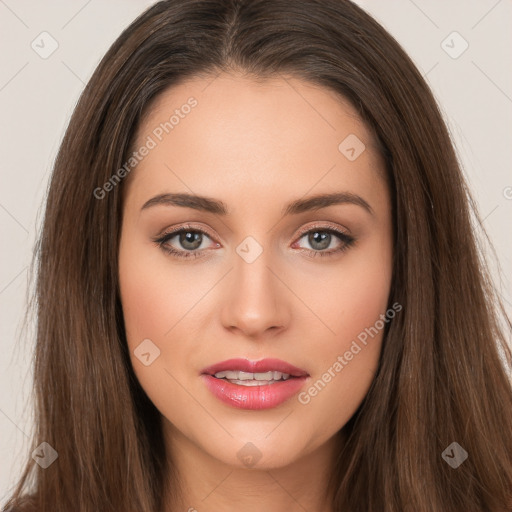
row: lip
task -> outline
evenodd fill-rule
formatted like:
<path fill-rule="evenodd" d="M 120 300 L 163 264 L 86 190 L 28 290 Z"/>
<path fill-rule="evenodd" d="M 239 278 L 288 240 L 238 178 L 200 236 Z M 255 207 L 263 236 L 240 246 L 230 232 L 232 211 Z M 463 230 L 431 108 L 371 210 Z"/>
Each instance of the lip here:
<path fill-rule="evenodd" d="M 274 408 L 288 400 L 300 390 L 310 375 L 304 370 L 278 359 L 265 359 L 258 361 L 250 361 L 246 359 L 231 359 L 216 364 L 204 369 L 201 376 L 206 386 L 213 395 L 224 403 L 236 408 L 250 410 L 260 410 Z M 226 370 L 237 370 L 252 373 L 263 373 L 269 371 L 277 371 L 290 374 L 289 380 L 254 386 L 245 386 L 232 383 L 223 379 L 216 378 L 213 374 Z"/>
<path fill-rule="evenodd" d="M 217 363 L 202 370 L 201 374 L 213 375 L 218 372 L 228 370 L 237 370 L 252 373 L 262 373 L 270 371 L 277 371 L 289 374 L 295 377 L 301 377 L 310 375 L 306 371 L 279 359 L 268 358 L 257 361 L 252 361 L 240 358 L 236 358 L 227 360 Z"/>

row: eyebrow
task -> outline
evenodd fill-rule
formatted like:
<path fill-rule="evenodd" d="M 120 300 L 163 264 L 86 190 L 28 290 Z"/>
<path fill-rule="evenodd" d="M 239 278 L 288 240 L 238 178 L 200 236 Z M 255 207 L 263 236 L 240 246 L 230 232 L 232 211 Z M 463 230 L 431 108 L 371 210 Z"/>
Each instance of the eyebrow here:
<path fill-rule="evenodd" d="M 298 199 L 288 204 L 283 210 L 282 216 L 292 215 L 324 208 L 334 205 L 347 204 L 351 204 L 359 206 L 363 208 L 369 213 L 373 215 L 373 210 L 366 200 L 358 195 L 348 192 L 339 192 L 327 194 L 319 194 L 305 198 Z M 146 201 L 140 211 L 156 206 L 174 206 L 191 208 L 193 209 L 223 216 L 228 215 L 228 208 L 222 201 L 207 197 L 185 193 L 167 193 L 160 194 Z"/>

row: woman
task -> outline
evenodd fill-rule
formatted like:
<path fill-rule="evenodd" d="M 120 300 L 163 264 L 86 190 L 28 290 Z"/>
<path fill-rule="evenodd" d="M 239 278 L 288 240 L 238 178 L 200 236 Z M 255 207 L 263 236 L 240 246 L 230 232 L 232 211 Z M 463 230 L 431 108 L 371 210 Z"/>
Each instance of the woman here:
<path fill-rule="evenodd" d="M 32 456 L 6 509 L 47 511 L 310 510 L 321 511 L 512 511 L 512 390 L 506 367 L 512 360 L 498 312 L 510 326 L 481 261 L 471 227 L 471 202 L 447 132 L 430 90 L 404 51 L 385 30 L 353 3 L 339 0 L 171 0 L 157 3 L 131 24 L 111 47 L 88 84 L 73 115 L 54 167 L 38 251 L 38 323 L 35 378 L 37 430 Z"/>

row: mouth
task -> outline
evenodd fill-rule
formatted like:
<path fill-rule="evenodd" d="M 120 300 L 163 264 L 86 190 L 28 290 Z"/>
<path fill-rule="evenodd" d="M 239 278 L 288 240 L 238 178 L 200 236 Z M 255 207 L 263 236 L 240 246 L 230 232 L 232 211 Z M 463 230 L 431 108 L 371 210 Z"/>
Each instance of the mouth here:
<path fill-rule="evenodd" d="M 245 409 L 266 409 L 278 406 L 290 398 L 302 388 L 309 375 L 306 371 L 288 363 L 277 359 L 265 359 L 258 361 L 250 361 L 246 359 L 230 359 L 216 364 L 204 369 L 201 374 L 209 390 L 219 399 L 223 402 L 234 407 Z"/>

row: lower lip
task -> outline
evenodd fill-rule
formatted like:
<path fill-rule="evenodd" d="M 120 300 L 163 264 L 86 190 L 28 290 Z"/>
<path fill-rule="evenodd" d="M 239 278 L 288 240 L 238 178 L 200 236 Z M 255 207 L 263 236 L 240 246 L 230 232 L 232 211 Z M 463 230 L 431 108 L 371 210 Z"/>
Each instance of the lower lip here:
<path fill-rule="evenodd" d="M 306 376 L 294 378 L 269 384 L 254 386 L 246 386 L 234 384 L 223 379 L 219 379 L 210 375 L 202 375 L 208 389 L 219 399 L 223 402 L 236 408 L 251 410 L 261 410 L 276 407 L 295 395 L 302 387 L 307 378 Z"/>

